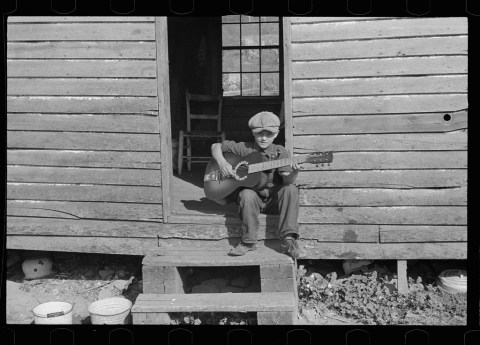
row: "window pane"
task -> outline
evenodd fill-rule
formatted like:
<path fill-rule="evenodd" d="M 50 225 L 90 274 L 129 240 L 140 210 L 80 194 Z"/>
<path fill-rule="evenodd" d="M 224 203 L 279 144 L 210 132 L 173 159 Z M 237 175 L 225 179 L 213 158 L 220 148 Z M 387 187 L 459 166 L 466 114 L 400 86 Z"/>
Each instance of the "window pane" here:
<path fill-rule="evenodd" d="M 242 96 L 256 96 L 260 95 L 260 85 L 259 74 L 257 73 L 249 73 L 245 74 L 242 74 Z"/>
<path fill-rule="evenodd" d="M 279 17 L 270 17 L 266 16 L 264 17 L 260 17 L 260 21 L 263 22 L 277 22 L 279 21 Z"/>
<path fill-rule="evenodd" d="M 259 49 L 243 49 L 242 51 L 242 55 L 241 59 L 242 63 L 242 72 L 256 72 L 260 71 L 260 64 L 259 66 L 260 61 L 259 57 L 260 51 Z"/>
<path fill-rule="evenodd" d="M 261 52 L 261 71 L 279 71 L 279 50 L 277 49 L 262 49 Z"/>
<path fill-rule="evenodd" d="M 223 50 L 222 55 L 222 71 L 225 72 L 240 72 L 240 50 Z"/>
<path fill-rule="evenodd" d="M 279 73 L 262 73 L 261 91 L 261 95 L 263 96 L 272 95 L 278 95 L 279 93 Z"/>
<path fill-rule="evenodd" d="M 240 16 L 238 15 L 229 15 L 227 16 L 222 16 L 222 23 L 239 23 L 240 21 Z"/>
<path fill-rule="evenodd" d="M 226 25 L 222 25 L 222 46 L 239 46 L 240 44 L 240 24 L 224 24 Z"/>
<path fill-rule="evenodd" d="M 244 23 L 258 23 L 259 21 L 259 17 L 255 17 L 251 16 L 241 15 L 241 22 Z"/>
<path fill-rule="evenodd" d="M 240 74 L 238 73 L 231 73 L 227 74 L 223 74 L 222 76 L 222 80 L 223 94 L 225 96 L 239 96 L 240 94 Z"/>
<path fill-rule="evenodd" d="M 266 24 L 262 24 L 261 27 L 261 45 L 278 45 L 279 43 L 279 24 L 277 23 L 270 23 Z"/>
<path fill-rule="evenodd" d="M 241 42 L 242 46 L 258 46 L 259 44 L 259 24 L 244 24 L 246 25 L 242 25 L 242 37 Z"/>

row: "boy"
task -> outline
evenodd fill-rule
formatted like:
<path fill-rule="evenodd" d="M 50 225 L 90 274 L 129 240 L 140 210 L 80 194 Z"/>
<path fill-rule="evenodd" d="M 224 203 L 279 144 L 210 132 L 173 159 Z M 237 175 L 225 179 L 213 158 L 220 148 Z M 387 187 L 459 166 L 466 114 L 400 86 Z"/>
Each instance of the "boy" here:
<path fill-rule="evenodd" d="M 241 243 L 230 251 L 229 255 L 241 256 L 252 250 L 256 250 L 257 232 L 259 224 L 258 218 L 259 212 L 279 214 L 279 228 L 278 233 L 282 250 L 293 258 L 297 258 L 301 255 L 296 241 L 298 237 L 298 213 L 299 209 L 298 188 L 292 184 L 295 180 L 301 167 L 298 163 L 293 163 L 289 166 L 283 167 L 264 172 L 269 176 L 268 183 L 265 189 L 258 191 L 248 188 L 241 189 L 235 196 L 238 205 L 243 234 Z M 255 142 L 242 142 L 226 141 L 211 145 L 212 156 L 218 164 L 223 177 L 233 175 L 232 166 L 224 159 L 223 152 L 231 152 L 240 156 L 244 156 L 255 151 L 262 153 L 267 160 L 288 158 L 288 153 L 284 147 L 273 143 L 279 132 L 280 120 L 276 115 L 270 112 L 263 111 L 253 116 L 248 123 L 254 137 Z"/>

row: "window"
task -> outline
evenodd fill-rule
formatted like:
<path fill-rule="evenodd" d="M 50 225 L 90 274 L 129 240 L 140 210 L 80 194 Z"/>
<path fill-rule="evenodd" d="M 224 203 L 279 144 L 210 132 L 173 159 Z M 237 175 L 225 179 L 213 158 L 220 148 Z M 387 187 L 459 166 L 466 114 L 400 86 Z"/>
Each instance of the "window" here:
<path fill-rule="evenodd" d="M 278 96 L 280 92 L 280 32 L 279 17 L 254 17 L 242 15 L 222 16 L 222 83 L 224 96 Z"/>

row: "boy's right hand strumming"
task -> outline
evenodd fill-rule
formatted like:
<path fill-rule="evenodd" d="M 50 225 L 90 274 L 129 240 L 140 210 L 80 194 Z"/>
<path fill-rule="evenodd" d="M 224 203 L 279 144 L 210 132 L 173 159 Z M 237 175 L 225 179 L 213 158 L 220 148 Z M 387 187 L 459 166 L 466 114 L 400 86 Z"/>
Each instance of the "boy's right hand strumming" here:
<path fill-rule="evenodd" d="M 230 163 L 228 163 L 224 158 L 223 160 L 220 164 L 219 162 L 219 168 L 222 174 L 222 177 L 226 177 L 233 176 L 234 174 L 233 169 Z"/>
<path fill-rule="evenodd" d="M 224 157 L 221 148 L 221 144 L 219 143 L 214 143 L 211 148 L 212 156 L 216 161 L 219 167 L 222 177 L 226 177 L 233 176 L 234 174 L 233 169 L 230 163 L 227 162 Z"/>

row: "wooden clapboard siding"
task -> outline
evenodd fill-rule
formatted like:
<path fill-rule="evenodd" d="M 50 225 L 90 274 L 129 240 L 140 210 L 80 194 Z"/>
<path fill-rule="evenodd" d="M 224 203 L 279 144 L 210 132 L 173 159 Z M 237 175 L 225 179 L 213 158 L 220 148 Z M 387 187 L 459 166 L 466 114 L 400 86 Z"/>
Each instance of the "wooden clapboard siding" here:
<path fill-rule="evenodd" d="M 294 61 L 292 64 L 292 79 L 340 78 L 393 76 L 430 75 L 462 74 L 467 73 L 467 56 L 463 55 L 446 55 L 448 56 L 406 57 L 401 57 L 377 59 L 357 59 L 309 61 Z"/>
<path fill-rule="evenodd" d="M 86 133 L 64 132 L 46 132 L 24 131 L 7 131 L 7 147 L 14 149 L 44 149 L 67 150 L 112 151 L 130 151 L 134 152 L 153 151 L 160 151 L 160 144 L 158 138 L 158 134 L 137 134 L 115 133 Z"/>
<path fill-rule="evenodd" d="M 359 40 L 363 39 L 368 40 L 382 38 L 388 38 L 432 36 L 440 36 L 463 35 L 467 34 L 467 17 L 459 18 L 460 17 L 441 18 L 400 18 L 392 20 L 358 21 L 354 20 L 334 23 L 325 22 L 321 23 L 293 23 L 292 38 L 292 42 L 307 42 L 355 40 Z"/>
<path fill-rule="evenodd" d="M 7 51 L 7 59 L 58 59 L 62 58 L 71 59 L 144 59 L 154 59 L 155 43 L 150 41 L 138 42 L 133 46 L 130 41 L 105 41 L 89 42 L 49 41 L 47 42 L 12 42 L 8 44 Z"/>
<path fill-rule="evenodd" d="M 317 151 L 330 151 L 341 152 L 348 151 L 352 152 L 369 151 L 382 151 L 386 150 L 403 151 L 413 151 L 458 150 L 467 150 L 467 130 L 443 133 L 420 133 L 385 134 L 349 135 L 340 134 L 326 135 L 299 135 L 295 136 L 295 153 L 311 153 Z"/>
<path fill-rule="evenodd" d="M 294 134 L 299 135 L 331 134 L 333 132 L 340 134 L 371 133 L 415 133 L 438 132 L 449 132 L 468 128 L 466 111 L 458 112 L 452 112 L 446 111 L 442 113 L 399 114 L 389 115 L 385 114 L 371 115 L 361 115 L 351 116 L 350 114 L 342 116 L 336 115 L 335 116 L 325 115 L 311 116 L 294 118 L 293 121 L 294 126 L 293 130 Z M 448 114 L 447 118 L 444 117 Z"/>
<path fill-rule="evenodd" d="M 33 237 L 40 241 L 39 248 L 65 250 L 71 238 L 80 242 L 71 247 L 89 252 L 142 251 L 147 244 L 154 245 L 163 220 L 162 169 L 165 163 L 161 160 L 156 52 L 154 17 L 9 17 L 7 43 L 7 230 L 10 242 L 14 234 L 23 239 Z M 97 237 L 104 237 L 105 242 L 93 243 Z M 132 239 L 131 244 L 123 244 L 126 238 Z M 116 246 L 129 249 L 112 249 Z"/>
<path fill-rule="evenodd" d="M 105 151 L 75 151 L 71 150 L 67 151 L 47 150 L 18 150 L 12 149 L 7 152 L 7 165 L 21 165 L 27 163 L 31 166 L 73 167 L 102 168 L 123 168 L 146 169 L 161 169 L 160 155 L 156 152 L 127 152 Z"/>
<path fill-rule="evenodd" d="M 336 223 L 345 224 L 388 224 L 411 225 L 423 225 L 427 224 L 436 225 L 462 225 L 466 226 L 467 222 L 466 212 L 468 207 L 462 206 L 432 206 L 428 207 L 420 206 L 403 206 L 381 207 L 362 207 L 355 206 L 351 207 L 301 207 L 299 217 L 303 223 L 328 224 Z"/>
<path fill-rule="evenodd" d="M 309 236 L 303 243 L 311 256 L 344 258 L 348 257 L 431 258 L 466 258 L 467 154 L 468 103 L 467 98 L 467 51 L 468 31 L 466 18 L 303 18 L 293 18 L 288 29 L 291 42 L 290 74 L 293 152 L 297 155 L 333 150 L 334 160 L 330 165 L 305 164 L 305 169 L 296 180 L 300 190 L 300 212 L 301 226 L 342 226 L 362 225 L 377 232 L 377 244 L 359 243 L 356 248 L 344 242 L 330 246 L 315 242 L 315 236 Z"/>
<path fill-rule="evenodd" d="M 88 22 L 118 22 L 122 23 L 127 22 L 153 22 L 155 17 L 144 17 L 130 16 L 126 17 L 122 16 L 13 16 L 9 18 L 9 24 L 22 23 L 57 23 L 61 22 L 74 23 L 81 22 L 79 23 Z"/>
<path fill-rule="evenodd" d="M 155 78 L 156 72 L 155 60 L 140 60 L 124 59 L 120 60 L 108 59 L 83 60 L 67 59 L 7 59 L 7 77 L 42 78 L 54 77 L 59 78 L 93 78 L 97 77 L 110 78 Z"/>
<path fill-rule="evenodd" d="M 150 41 L 155 39 L 155 35 L 154 26 L 150 23 L 141 23 L 129 22 L 126 20 L 120 23 L 113 22 L 105 23 L 92 22 L 72 23 L 29 23 L 10 25 L 8 33 L 8 40 L 13 42 L 16 41 L 83 41 L 115 40 L 126 41 Z"/>
<path fill-rule="evenodd" d="M 66 236 L 24 235 L 9 235 L 7 239 L 7 245 L 9 249 L 17 249 L 36 250 L 43 251 L 47 250 L 51 251 L 80 252 L 106 254 L 143 255 L 145 255 L 154 248 L 158 247 L 158 243 L 157 238 L 152 236 L 146 237 L 140 236 L 136 237 L 130 236 L 126 237 L 118 236 L 98 236 L 94 233 L 90 236 Z M 102 227 L 103 223 L 111 223 L 111 221 L 93 224 L 95 226 Z M 115 234 L 116 228 L 109 230 Z M 45 228 L 49 225 L 42 224 Z M 125 225 L 128 222 L 120 222 Z M 136 224 L 141 224 L 141 222 L 136 222 Z M 83 223 L 78 224 L 83 226 Z"/>
<path fill-rule="evenodd" d="M 467 168 L 467 151 L 445 151 L 425 152 L 421 151 L 417 152 L 404 152 L 390 151 L 388 152 L 346 152 L 336 153 L 333 163 L 316 166 L 315 164 L 304 163 L 304 167 L 308 170 L 318 168 L 322 170 L 353 170 L 392 169 L 430 169 L 461 168 Z"/>
<path fill-rule="evenodd" d="M 411 113 L 436 112 L 444 111 L 449 112 L 464 109 L 468 107 L 466 94 L 448 94 L 434 95 L 430 94 L 428 95 L 412 95 L 370 96 L 348 97 L 338 97 L 294 98 L 293 103 L 294 112 L 293 110 L 294 121 L 296 116 L 320 115 L 349 114 L 353 115 L 360 114 Z"/>
<path fill-rule="evenodd" d="M 7 183 L 7 199 L 12 200 L 35 200 L 62 201 L 115 202 L 146 203 L 151 203 L 162 204 L 161 188 L 144 187 L 134 186 L 99 185 L 57 184 L 52 187 L 52 184 L 22 183 Z"/>
<path fill-rule="evenodd" d="M 313 44 L 294 43 L 292 61 L 309 61 L 320 60 L 343 59 L 353 58 L 354 59 L 420 56 L 453 55 L 467 54 L 468 35 L 462 35 L 460 36 L 438 36 L 390 39 L 386 40 L 382 39 L 374 39 L 366 41 L 338 41 L 320 42 Z"/>
<path fill-rule="evenodd" d="M 328 206 L 354 206 L 358 205 L 369 206 L 437 206 L 467 206 L 467 187 L 460 187 L 456 188 L 431 189 L 400 189 L 378 188 L 328 188 L 322 189 L 321 193 L 314 189 L 302 189 L 300 192 L 300 205 L 321 207 Z"/>
<path fill-rule="evenodd" d="M 396 189 L 425 188 L 456 188 L 466 186 L 467 180 L 467 169 L 435 169 L 421 170 L 413 169 L 411 170 L 348 170 L 328 171 L 314 170 L 304 171 L 297 178 L 296 183 L 303 188 L 389 188 Z"/>
<path fill-rule="evenodd" d="M 145 238 L 152 237 L 156 237 L 163 227 L 163 224 L 148 222 L 113 221 L 91 220 L 78 220 L 66 219 L 44 218 L 20 217 L 13 216 L 9 218 L 9 234 L 27 236 L 27 235 L 60 236 L 87 236 L 110 237 L 113 232 L 120 237 Z"/>
<path fill-rule="evenodd" d="M 55 97 L 48 97 L 30 96 L 26 97 L 20 96 L 7 96 L 7 112 L 33 112 L 35 111 L 43 113 L 136 113 L 147 113 L 155 111 L 159 108 L 155 97 L 63 97 L 59 96 Z"/>
<path fill-rule="evenodd" d="M 446 93 L 467 93 L 467 75 L 434 75 L 429 77 L 421 76 L 387 77 L 379 78 L 360 78 L 332 79 L 292 80 L 292 92 L 294 97 L 339 96 L 353 96 L 372 95 L 419 94 Z"/>
<path fill-rule="evenodd" d="M 75 96 L 144 96 L 156 96 L 156 84 L 155 79 L 137 78 L 139 79 L 122 79 L 118 78 L 114 79 L 78 78 L 10 78 L 8 81 L 7 95 L 12 96 Z"/>
<path fill-rule="evenodd" d="M 94 168 L 60 167 L 17 166 L 10 166 L 7 170 L 7 182 L 28 182 L 51 183 L 72 183 L 113 185 L 161 186 L 161 174 L 160 170 L 139 169 L 116 169 Z"/>
<path fill-rule="evenodd" d="M 7 130 L 18 131 L 24 131 L 28 130 L 35 131 L 64 131 L 87 132 L 107 132 L 120 133 L 124 132 L 131 133 L 159 133 L 158 120 L 155 116 L 127 115 L 122 115 L 120 118 L 118 114 L 112 115 L 108 114 L 104 115 L 91 114 L 85 115 L 73 114 L 69 115 L 59 114 L 43 114 L 14 113 L 7 115 Z"/>
<path fill-rule="evenodd" d="M 156 204 L 120 203 L 94 202 L 70 202 L 48 201 L 14 200 L 16 201 L 7 201 L 7 216 L 22 216 L 46 218 L 90 219 L 107 220 L 118 220 L 159 221 L 162 219 L 162 207 Z"/>

